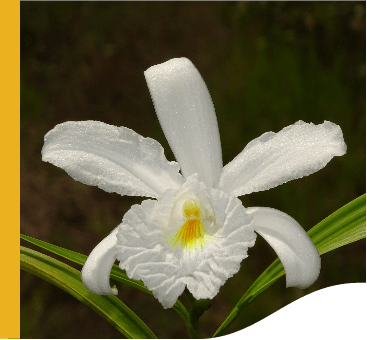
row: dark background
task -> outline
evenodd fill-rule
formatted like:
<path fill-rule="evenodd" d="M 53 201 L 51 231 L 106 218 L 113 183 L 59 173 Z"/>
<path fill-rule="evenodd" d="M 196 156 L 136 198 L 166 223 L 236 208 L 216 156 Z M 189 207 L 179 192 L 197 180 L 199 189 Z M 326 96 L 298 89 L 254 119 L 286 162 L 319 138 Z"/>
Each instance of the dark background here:
<path fill-rule="evenodd" d="M 40 160 L 43 136 L 58 123 L 73 120 L 98 120 L 112 125 L 129 127 L 142 135 L 154 138 L 162 144 L 170 161 L 173 157 L 158 122 L 143 74 L 148 67 L 175 57 L 185 56 L 192 60 L 206 81 L 216 109 L 221 137 L 224 164 L 228 163 L 253 139 L 268 131 L 276 132 L 300 119 L 318 124 L 327 119 L 341 126 L 348 149 L 346 156 L 334 158 L 323 170 L 308 177 L 293 181 L 271 190 L 241 197 L 245 206 L 269 206 L 290 214 L 307 230 L 342 206 L 365 192 L 365 82 L 366 74 L 365 51 L 365 2 L 196 2 L 145 2 L 83 2 L 77 3 L 21 2 L 21 231 L 26 234 L 87 255 L 117 224 L 132 204 L 141 202 L 142 198 L 122 197 L 74 181 L 62 170 Z M 21 272 L 21 338 L 120 338 L 118 331 L 78 301 L 57 288 L 29 274 Z M 230 328 L 231 332 L 247 327 L 306 294 L 332 285 L 366 281 L 365 258 L 365 239 L 322 256 L 322 269 L 318 280 L 310 289 L 285 288 L 285 278 L 280 279 L 248 307 Z M 260 238 L 249 252 L 249 258 L 243 261 L 240 272 L 227 281 L 213 301 L 213 307 L 201 317 L 202 335 L 209 338 L 223 321 L 237 301 L 253 282 L 276 257 L 271 247 Z M 183 323 L 173 310 L 164 310 L 154 298 L 132 288 L 118 285 L 120 299 L 143 319 L 158 337 L 187 337 Z"/>

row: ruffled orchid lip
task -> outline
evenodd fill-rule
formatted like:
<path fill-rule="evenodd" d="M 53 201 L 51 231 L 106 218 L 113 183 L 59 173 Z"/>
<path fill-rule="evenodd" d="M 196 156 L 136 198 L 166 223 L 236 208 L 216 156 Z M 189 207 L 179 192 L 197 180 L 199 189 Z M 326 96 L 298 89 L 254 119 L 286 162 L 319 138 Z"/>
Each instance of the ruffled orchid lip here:
<path fill-rule="evenodd" d="M 271 208 L 243 208 L 238 196 L 269 189 L 291 180 L 309 175 L 323 168 L 333 157 L 345 154 L 346 148 L 340 127 L 330 121 L 317 125 L 300 121 L 276 133 L 268 132 L 249 143 L 237 157 L 223 168 L 219 131 L 213 104 L 208 90 L 196 67 L 187 58 L 177 58 L 151 67 L 144 73 L 158 118 L 170 146 L 178 162 L 167 162 L 161 145 L 153 139 L 145 138 L 125 127 L 116 127 L 96 121 L 62 123 L 58 125 L 45 136 L 42 159 L 64 169 L 76 180 L 89 185 L 95 185 L 106 191 L 126 195 L 152 197 L 158 200 L 146 200 L 140 205 L 134 206 L 126 213 L 122 224 L 108 236 L 92 251 L 82 271 L 82 279 L 88 289 L 97 294 L 116 294 L 109 286 L 109 272 L 116 258 L 131 278 L 142 280 L 166 308 L 173 305 L 186 285 L 196 298 L 213 298 L 227 278 L 237 272 L 240 263 L 255 240 L 254 230 L 262 236 L 275 250 L 284 266 L 288 286 L 307 287 L 315 281 L 320 270 L 320 258 L 314 245 L 300 225 L 288 215 Z"/>
<path fill-rule="evenodd" d="M 241 261 L 247 257 L 247 249 L 253 246 L 256 238 L 251 222 L 252 218 L 247 214 L 239 199 L 216 189 L 207 187 L 204 183 L 197 180 L 198 176 L 193 175 L 189 177 L 183 186 L 177 190 L 168 190 L 158 201 L 146 200 L 140 205 L 133 206 L 125 215 L 117 235 L 117 257 L 120 262 L 120 267 L 126 271 L 129 278 L 142 280 L 146 286 L 162 304 L 166 308 L 172 307 L 178 297 L 186 286 L 196 299 L 205 298 L 213 298 L 227 279 L 232 276 L 239 270 Z M 200 237 L 193 232 L 194 227 L 198 228 L 196 232 L 201 233 Z M 183 203 L 177 205 L 176 199 Z M 201 213 L 205 209 L 207 213 Z"/>

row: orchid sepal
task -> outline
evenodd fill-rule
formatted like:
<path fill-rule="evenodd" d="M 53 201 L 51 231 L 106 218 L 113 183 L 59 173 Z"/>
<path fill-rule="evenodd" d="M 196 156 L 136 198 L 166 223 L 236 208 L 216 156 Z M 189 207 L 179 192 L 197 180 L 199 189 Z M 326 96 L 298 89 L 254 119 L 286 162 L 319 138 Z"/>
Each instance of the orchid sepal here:
<path fill-rule="evenodd" d="M 155 110 L 164 133 L 175 156 L 180 165 L 183 176 L 187 178 L 194 173 L 199 173 L 199 179 L 211 187 L 218 182 L 222 167 L 222 153 L 218 125 L 213 103 L 206 85 L 200 74 L 191 61 L 186 58 L 174 58 L 164 63 L 152 66 L 144 72 L 148 87 L 154 104 Z"/>
<path fill-rule="evenodd" d="M 313 284 L 319 276 L 321 264 L 321 259 L 315 245 L 305 231 L 295 219 L 285 213 L 275 209 L 262 207 L 252 207 L 247 209 L 247 213 L 253 217 L 253 222 L 254 230 L 266 240 L 275 251 L 283 265 L 286 275 L 286 287 L 307 288 Z"/>
<path fill-rule="evenodd" d="M 118 228 L 116 228 L 93 249 L 83 267 L 81 273 L 82 280 L 85 286 L 92 292 L 99 295 L 107 295 L 112 294 L 117 295 L 119 290 L 110 287 L 110 273 L 113 265 L 117 257 L 117 251 L 115 247 Z"/>

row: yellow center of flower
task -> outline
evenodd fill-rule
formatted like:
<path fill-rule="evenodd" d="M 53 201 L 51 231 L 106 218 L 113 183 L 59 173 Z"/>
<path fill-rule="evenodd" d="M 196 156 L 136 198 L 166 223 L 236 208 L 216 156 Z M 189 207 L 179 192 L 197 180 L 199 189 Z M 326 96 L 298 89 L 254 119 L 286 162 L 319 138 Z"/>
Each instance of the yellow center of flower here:
<path fill-rule="evenodd" d="M 194 199 L 189 199 L 184 202 L 182 209 L 183 214 L 186 221 L 185 221 L 172 239 L 173 247 L 174 248 L 178 245 L 185 249 L 189 249 L 193 250 L 206 244 L 205 239 L 207 237 L 202 221 L 201 217 L 201 213 L 199 205 Z"/>
<path fill-rule="evenodd" d="M 201 217 L 201 213 L 200 208 L 198 204 L 195 200 L 191 199 L 184 201 L 184 203 L 182 209 L 183 214 L 186 218 L 190 218 L 193 216 L 197 217 L 195 218 L 199 218 Z"/>

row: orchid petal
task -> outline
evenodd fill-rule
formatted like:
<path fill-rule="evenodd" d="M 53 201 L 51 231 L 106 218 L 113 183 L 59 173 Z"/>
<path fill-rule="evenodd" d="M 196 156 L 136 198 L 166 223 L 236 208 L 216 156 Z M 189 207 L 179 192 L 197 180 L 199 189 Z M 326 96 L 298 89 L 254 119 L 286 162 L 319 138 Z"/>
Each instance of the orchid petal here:
<path fill-rule="evenodd" d="M 176 162 L 168 162 L 165 157 L 163 148 L 158 142 L 150 138 L 144 138 L 132 130 L 124 127 L 118 127 L 95 121 L 83 121 L 79 122 L 68 122 L 58 125 L 46 134 L 44 146 L 42 150 L 42 159 L 64 169 L 73 179 L 89 185 L 95 185 L 108 192 L 115 192 L 122 195 L 157 197 L 170 188 L 179 188 L 183 182 L 182 176 L 178 173 L 179 167 Z"/>
<path fill-rule="evenodd" d="M 286 286 L 291 287 L 306 288 L 313 284 L 319 275 L 321 264 L 321 260 L 317 249 L 303 228 L 290 216 L 276 209 L 259 207 L 251 207 L 245 211 L 253 217 L 253 223 L 255 231 L 261 235 L 271 246 L 274 249 L 283 265 L 286 275 Z"/>
<path fill-rule="evenodd" d="M 224 218 L 222 227 L 213 235 L 201 252 L 194 258 L 196 267 L 192 271 L 191 275 L 187 275 L 184 279 L 188 289 L 196 299 L 213 299 L 219 291 L 220 287 L 231 277 L 239 271 L 242 260 L 248 257 L 247 250 L 255 244 L 256 236 L 251 224 L 251 216 L 247 214 L 246 210 L 239 199 L 233 196 L 229 196 L 217 190 L 211 189 L 211 202 L 215 211 L 217 216 L 221 214 Z"/>
<path fill-rule="evenodd" d="M 181 167 L 185 179 L 191 175 L 198 172 L 200 180 L 205 182 L 208 186 L 212 187 L 218 182 L 222 167 L 222 160 L 221 147 L 218 126 L 214 108 L 209 92 L 200 74 L 191 61 L 185 58 L 177 58 L 149 68 L 144 74 L 153 100 L 156 112 L 165 135 L 174 154 Z"/>
<path fill-rule="evenodd" d="M 237 196 L 270 189 L 286 182 L 309 175 L 321 169 L 335 156 L 340 156 L 346 153 L 346 146 L 343 139 L 343 135 L 339 126 L 333 123 L 327 121 L 319 125 L 309 124 L 299 120 L 298 122 L 285 128 L 277 133 L 270 132 L 266 133 L 249 143 L 239 155 L 232 161 L 224 167 L 220 180 L 219 187 L 220 189 Z"/>
<path fill-rule="evenodd" d="M 196 299 L 212 299 L 218 292 L 220 287 L 239 270 L 241 261 L 247 257 L 247 249 L 255 244 L 256 235 L 251 224 L 252 217 L 247 214 L 239 199 L 215 189 L 206 190 L 205 184 L 198 182 L 196 175 L 191 175 L 179 190 L 168 190 L 158 201 L 150 200 L 143 201 L 141 205 L 134 205 L 125 215 L 117 236 L 117 245 L 118 253 L 117 258 L 120 262 L 120 267 L 125 270 L 129 278 L 143 281 L 146 286 L 162 304 L 164 308 L 171 308 L 186 286 Z M 182 203 L 189 197 L 194 198 L 199 202 L 201 211 L 208 219 L 202 219 L 205 230 L 205 242 L 199 247 L 195 249 L 190 249 L 180 246 L 174 247 L 170 241 L 170 232 L 174 235 L 183 224 Z"/>
<path fill-rule="evenodd" d="M 85 286 L 92 292 L 99 295 L 105 295 L 112 294 L 117 295 L 118 292 L 116 288 L 111 289 L 109 281 L 111 269 L 116 259 L 116 235 L 118 231 L 118 228 L 116 228 L 95 247 L 88 257 L 81 271 L 82 280 Z"/>
<path fill-rule="evenodd" d="M 144 200 L 141 205 L 134 205 L 125 215 L 122 223 L 119 227 L 119 231 L 117 235 L 117 245 L 118 253 L 117 258 L 120 262 L 119 267 L 125 271 L 130 279 L 142 280 L 147 288 L 153 292 L 153 294 L 165 308 L 171 308 L 182 293 L 186 285 L 176 277 L 179 270 L 179 262 L 167 256 L 167 251 L 160 233 L 159 226 L 154 223 L 147 223 L 147 219 L 152 217 L 156 214 L 163 215 L 163 211 L 157 210 L 158 201 Z"/>

